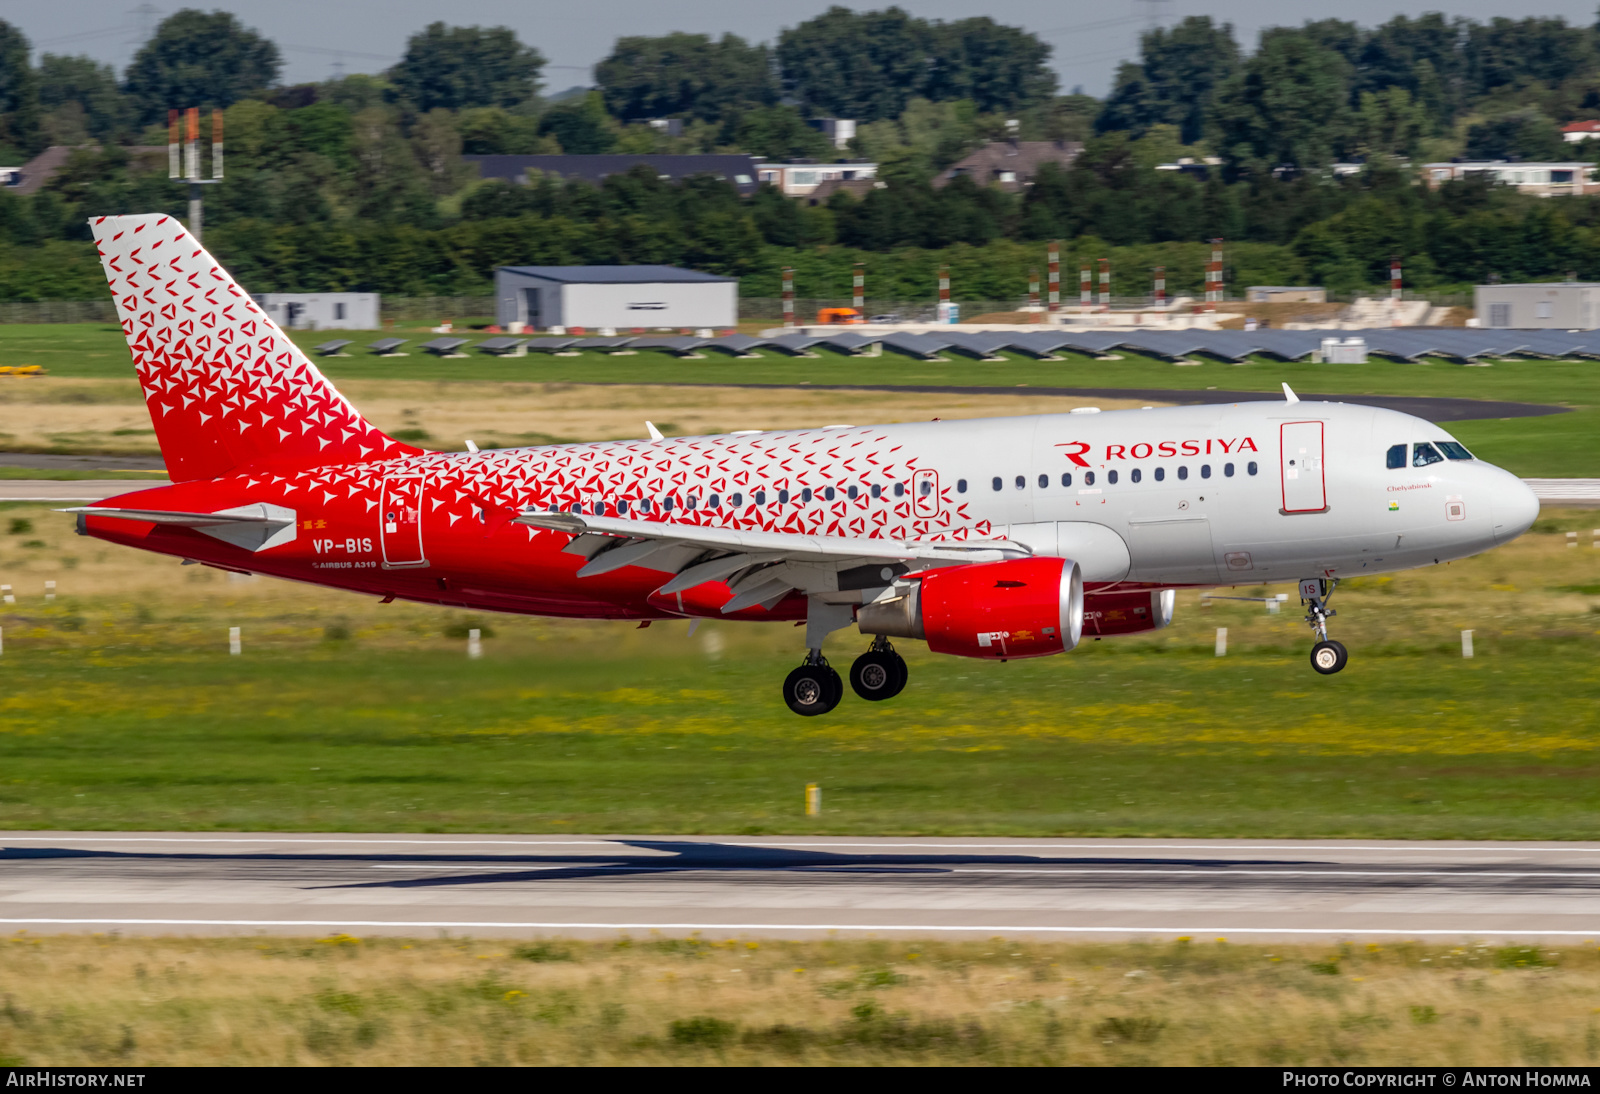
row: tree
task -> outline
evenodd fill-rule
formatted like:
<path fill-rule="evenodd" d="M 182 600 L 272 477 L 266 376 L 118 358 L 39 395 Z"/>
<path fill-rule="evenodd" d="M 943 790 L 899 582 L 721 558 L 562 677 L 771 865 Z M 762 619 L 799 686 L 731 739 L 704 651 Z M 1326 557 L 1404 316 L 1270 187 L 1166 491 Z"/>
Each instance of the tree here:
<path fill-rule="evenodd" d="M 818 130 L 808 126 L 797 110 L 787 106 L 774 106 L 749 112 L 738 119 L 736 133 L 738 146 L 752 154 L 778 160 L 813 159 L 829 158 L 834 149 L 831 140 Z"/>
<path fill-rule="evenodd" d="M 562 152 L 569 154 L 596 154 L 609 152 L 614 147 L 615 138 L 599 92 L 591 92 L 582 97 L 562 102 L 552 107 L 541 117 L 538 130 L 539 136 L 550 136 L 559 142 Z"/>
<path fill-rule="evenodd" d="M 706 121 L 722 121 L 728 115 L 777 104 L 779 94 L 769 51 L 765 46 L 751 46 L 735 35 L 725 34 L 718 42 L 703 34 L 674 33 L 658 37 L 624 37 L 617 40 L 610 55 L 596 65 L 595 76 L 609 113 L 625 122 L 667 117 L 696 118 Z"/>
<path fill-rule="evenodd" d="M 1047 65 L 1052 48 L 1030 32 L 998 24 L 985 15 L 933 26 L 931 66 L 924 95 L 935 101 L 971 100 L 981 112 L 1016 112 L 1049 100 L 1056 90 L 1057 78 Z"/>
<path fill-rule="evenodd" d="M 1502 159 L 1510 157 L 1531 160 L 1565 160 L 1570 152 L 1557 124 L 1535 110 L 1521 110 L 1493 117 L 1469 127 L 1464 155 L 1474 159 Z"/>
<path fill-rule="evenodd" d="M 223 108 L 276 82 L 282 63 L 276 44 L 240 24 L 233 14 L 183 9 L 163 21 L 149 41 L 137 52 L 126 73 L 124 90 L 134 101 L 137 119 L 140 124 L 154 124 L 166 120 L 168 110 L 192 107 Z"/>
<path fill-rule="evenodd" d="M 1432 128 L 1427 109 L 1402 86 L 1393 86 L 1379 92 L 1362 92 L 1356 120 L 1359 144 L 1367 153 L 1382 153 L 1403 157 L 1415 157 L 1422 141 Z"/>
<path fill-rule="evenodd" d="M 39 94 L 36 74 L 30 62 L 30 43 L 20 31 L 9 23 L 0 20 L 0 141 L 10 144 L 25 155 L 42 150 Z"/>
<path fill-rule="evenodd" d="M 520 43 L 511 28 L 449 27 L 437 21 L 409 39 L 404 57 L 388 74 L 397 94 L 423 114 L 437 108 L 452 110 L 487 106 L 514 107 L 530 103 L 538 96 L 545 59 L 538 50 Z"/>
<path fill-rule="evenodd" d="M 79 118 L 87 136 L 102 140 L 124 135 L 132 125 L 132 105 L 121 93 L 113 68 L 109 65 L 103 65 L 86 56 L 60 56 L 46 53 L 41 59 L 38 72 L 39 102 L 43 110 L 53 115 L 74 114 Z"/>
<path fill-rule="evenodd" d="M 1302 169 L 1326 165 L 1349 136 L 1349 66 L 1342 56 L 1295 32 L 1280 33 L 1265 31 L 1260 49 L 1240 72 L 1219 89 L 1213 117 L 1223 156 L 1234 169 L 1254 161 L 1258 167 L 1290 163 Z"/>
<path fill-rule="evenodd" d="M 1158 28 L 1141 35 L 1141 63 L 1125 62 L 1118 70 L 1116 84 L 1095 127 L 1101 131 L 1128 130 L 1138 135 L 1153 124 L 1177 124 L 1185 144 L 1200 140 L 1217 88 L 1238 71 L 1239 53 L 1231 24 L 1214 25 L 1209 16 L 1189 16 L 1170 29 Z"/>

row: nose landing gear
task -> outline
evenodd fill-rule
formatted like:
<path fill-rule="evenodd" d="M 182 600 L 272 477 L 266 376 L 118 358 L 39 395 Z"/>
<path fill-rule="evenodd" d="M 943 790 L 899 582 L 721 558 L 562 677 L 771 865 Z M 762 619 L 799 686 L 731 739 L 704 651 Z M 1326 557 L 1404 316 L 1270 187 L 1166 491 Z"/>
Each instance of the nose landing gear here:
<path fill-rule="evenodd" d="M 855 660 L 850 671 L 851 686 L 858 696 L 869 701 L 879 701 L 894 697 L 902 691 L 908 679 L 908 670 L 904 660 L 893 648 L 885 636 L 878 635 L 869 649 Z"/>
<path fill-rule="evenodd" d="M 1311 651 L 1310 660 L 1314 670 L 1323 675 L 1336 674 L 1344 668 L 1348 660 L 1348 651 L 1342 643 L 1327 638 L 1327 620 L 1338 613 L 1326 607 L 1338 583 L 1338 579 L 1305 579 L 1300 582 L 1299 588 L 1302 604 L 1309 604 L 1306 621 L 1319 639 Z"/>

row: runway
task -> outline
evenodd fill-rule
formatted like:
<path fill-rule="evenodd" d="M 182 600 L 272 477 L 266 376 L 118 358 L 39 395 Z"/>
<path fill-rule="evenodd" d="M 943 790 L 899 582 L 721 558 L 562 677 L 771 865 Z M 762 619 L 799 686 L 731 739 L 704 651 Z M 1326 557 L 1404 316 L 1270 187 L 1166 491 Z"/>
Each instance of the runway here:
<path fill-rule="evenodd" d="M 1080 939 L 1222 937 L 1238 941 L 1361 939 L 1600 939 L 1600 843 L 1528 843 L 800 837 L 665 837 L 23 832 L 0 834 L 0 933 L 112 932 L 171 935 L 304 934 L 611 937 L 623 932 L 768 937 L 895 935 Z"/>

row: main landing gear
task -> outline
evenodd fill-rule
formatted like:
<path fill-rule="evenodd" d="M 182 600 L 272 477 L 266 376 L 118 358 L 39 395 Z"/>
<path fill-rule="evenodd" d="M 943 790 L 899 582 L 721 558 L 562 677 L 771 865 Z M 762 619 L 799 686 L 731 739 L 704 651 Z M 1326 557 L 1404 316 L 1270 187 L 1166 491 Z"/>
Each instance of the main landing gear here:
<path fill-rule="evenodd" d="M 1326 607 L 1338 583 L 1338 579 L 1305 579 L 1300 582 L 1301 603 L 1310 605 L 1305 619 L 1319 639 L 1311 651 L 1310 658 L 1313 669 L 1321 675 L 1337 674 L 1348 662 L 1348 651 L 1342 643 L 1329 639 L 1327 633 L 1327 620 L 1338 613 Z"/>
<path fill-rule="evenodd" d="M 809 649 L 805 661 L 788 675 L 783 686 L 784 699 L 790 709 L 801 716 L 813 716 L 828 713 L 836 707 L 844 695 L 844 686 L 840 675 L 830 666 L 820 649 Z M 850 670 L 850 686 L 860 698 L 870 701 L 878 701 L 894 697 L 904 689 L 909 676 L 906 663 L 884 636 L 878 636 L 866 652 L 856 659 Z"/>

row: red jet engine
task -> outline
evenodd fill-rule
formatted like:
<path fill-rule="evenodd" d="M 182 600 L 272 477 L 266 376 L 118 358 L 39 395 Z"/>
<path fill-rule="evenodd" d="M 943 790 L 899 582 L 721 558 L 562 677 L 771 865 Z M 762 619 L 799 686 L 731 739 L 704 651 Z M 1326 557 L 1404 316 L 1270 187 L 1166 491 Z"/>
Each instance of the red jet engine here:
<path fill-rule="evenodd" d="M 1089 594 L 1087 599 L 1084 628 L 1086 634 L 1096 637 L 1131 634 L 1164 628 L 1171 622 L 1176 594 L 1171 589 Z"/>
<path fill-rule="evenodd" d="M 927 572 L 907 594 L 892 601 L 863 605 L 857 613 L 858 628 L 865 634 L 925 639 L 934 652 L 977 658 L 1002 660 L 1055 654 L 1074 649 L 1083 634 L 1084 598 L 1080 567 L 1073 560 L 1057 558 L 1030 558 L 943 568 Z"/>

